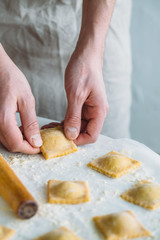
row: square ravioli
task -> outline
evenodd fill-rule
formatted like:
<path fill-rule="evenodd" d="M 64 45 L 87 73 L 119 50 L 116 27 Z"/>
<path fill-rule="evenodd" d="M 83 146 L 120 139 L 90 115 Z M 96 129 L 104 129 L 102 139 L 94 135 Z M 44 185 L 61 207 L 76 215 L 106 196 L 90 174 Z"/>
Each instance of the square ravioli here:
<path fill-rule="evenodd" d="M 89 162 L 87 166 L 97 171 L 110 177 L 117 178 L 140 166 L 141 164 L 142 163 L 129 157 L 114 151 L 112 151 L 108 153 L 90 162 Z"/>
<path fill-rule="evenodd" d="M 150 236 L 150 232 L 144 228 L 137 218 L 133 212 L 128 210 L 129 211 L 125 211 L 117 213 L 110 214 L 102 216 L 97 216 L 93 218 L 94 221 L 97 227 L 104 236 L 106 240 L 120 240 L 125 239 L 136 238 L 146 236 Z"/>
<path fill-rule="evenodd" d="M 0 240 L 7 240 L 12 236 L 14 235 L 15 231 L 16 230 L 13 230 L 7 227 L 0 225 Z"/>
<path fill-rule="evenodd" d="M 83 240 L 78 237 L 72 232 L 66 228 L 65 227 L 61 227 L 59 228 L 54 230 L 39 237 L 32 240 Z"/>
<path fill-rule="evenodd" d="M 61 126 L 57 126 L 53 128 L 44 129 L 40 130 L 41 135 L 43 143 L 42 147 L 41 145 L 41 150 L 45 158 L 45 159 L 49 159 L 57 157 L 66 155 L 73 152 L 77 151 L 78 149 L 77 147 L 72 140 L 68 140 L 65 136 L 63 130 Z"/>
<path fill-rule="evenodd" d="M 140 206 L 153 210 L 159 207 L 160 207 L 160 185 L 151 182 L 146 180 L 142 180 L 136 184 L 131 188 L 122 194 L 121 197 L 122 198 L 125 200 Z"/>
<path fill-rule="evenodd" d="M 63 181 L 53 180 L 49 180 L 48 183 L 48 201 L 49 203 L 62 204 L 77 204 L 85 202 L 87 202 L 90 200 L 90 196 L 88 186 L 86 182 L 82 181 Z"/>

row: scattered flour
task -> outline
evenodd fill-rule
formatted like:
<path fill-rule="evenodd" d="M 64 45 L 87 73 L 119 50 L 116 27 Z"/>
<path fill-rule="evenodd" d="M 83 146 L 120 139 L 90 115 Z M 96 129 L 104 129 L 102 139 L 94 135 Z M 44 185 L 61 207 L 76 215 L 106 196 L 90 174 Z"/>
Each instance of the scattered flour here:
<path fill-rule="evenodd" d="M 100 239 L 99 235 L 92 222 L 92 216 L 101 215 L 125 209 L 134 209 L 138 214 L 140 221 L 146 225 L 153 235 L 152 239 L 156 240 L 160 239 L 159 217 L 160 209 L 151 212 L 120 199 L 120 194 L 135 183 L 143 179 L 148 179 L 148 180 L 160 183 L 160 176 L 159 172 L 160 166 L 160 158 L 155 156 L 155 154 L 140 144 L 128 140 L 128 144 L 124 139 L 114 141 L 109 139 L 107 142 L 107 137 L 101 136 L 95 145 L 88 145 L 79 148 L 79 151 L 73 154 L 58 158 L 49 160 L 45 160 L 41 154 L 30 156 L 22 154 L 7 154 L 5 151 L 4 155 L 15 172 L 38 202 L 39 208 L 37 215 L 31 219 L 24 221 L 17 219 L 10 209 L 2 199 L 0 199 L 0 220 L 2 224 L 17 230 L 17 233 L 13 239 L 14 240 L 30 240 L 34 237 L 39 236 L 42 231 L 45 232 L 62 225 L 67 227 L 77 233 L 82 239 L 93 240 L 98 240 Z M 47 181 L 50 179 L 65 180 L 77 180 L 88 181 L 91 195 L 91 201 L 87 203 L 75 205 L 67 205 L 49 204 L 47 201 Z M 117 179 L 112 179 L 85 166 L 90 161 L 112 150 L 116 150 L 121 148 L 120 152 L 129 156 L 136 155 L 137 153 L 138 160 L 143 159 L 143 165 L 139 168 Z M 149 161 L 153 158 L 154 162 Z"/>

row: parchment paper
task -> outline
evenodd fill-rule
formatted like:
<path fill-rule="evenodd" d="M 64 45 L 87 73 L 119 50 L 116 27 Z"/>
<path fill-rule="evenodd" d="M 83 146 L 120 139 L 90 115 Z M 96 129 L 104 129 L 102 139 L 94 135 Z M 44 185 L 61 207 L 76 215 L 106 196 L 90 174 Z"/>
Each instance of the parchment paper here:
<path fill-rule="evenodd" d="M 0 145 L 0 152 L 10 165 L 17 175 L 39 203 L 39 210 L 36 216 L 28 220 L 21 220 L 16 217 L 8 205 L 0 197 L 0 224 L 7 226 L 16 230 L 16 235 L 11 239 L 16 240 L 30 240 L 36 237 L 60 226 L 65 226 L 77 234 L 80 238 L 87 240 L 94 240 L 103 239 L 96 229 L 92 221 L 93 216 L 106 214 L 130 209 L 136 214 L 140 221 L 153 234 L 152 239 L 160 239 L 160 209 L 152 211 L 127 202 L 120 198 L 120 194 L 136 183 L 138 181 L 142 179 L 147 179 L 160 184 L 160 156 L 155 153 L 145 146 L 135 141 L 127 139 L 119 139 L 115 140 L 101 135 L 96 143 L 79 147 L 79 151 L 65 156 L 49 160 L 45 160 L 41 154 L 35 155 L 14 154 L 9 152 Z M 50 179 L 65 180 L 81 180 L 88 181 L 91 195 L 91 202 L 75 205 L 56 205 L 47 203 L 47 181 Z M 118 151 L 134 158 L 142 162 L 142 166 L 134 171 L 117 179 L 113 179 L 99 173 L 87 167 L 86 164 L 90 161 L 112 150 Z M 46 124 L 48 120 L 40 118 L 40 125 Z"/>

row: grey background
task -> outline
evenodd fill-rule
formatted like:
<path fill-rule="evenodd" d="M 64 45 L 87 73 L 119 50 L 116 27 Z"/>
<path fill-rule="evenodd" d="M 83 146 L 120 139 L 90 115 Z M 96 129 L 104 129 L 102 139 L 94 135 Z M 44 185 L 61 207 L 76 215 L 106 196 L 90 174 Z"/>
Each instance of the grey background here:
<path fill-rule="evenodd" d="M 132 61 L 133 66 L 132 77 L 132 98 L 131 121 L 131 137 L 145 144 L 156 152 L 160 153 L 160 0 L 133 0 L 132 3 L 131 35 Z"/>

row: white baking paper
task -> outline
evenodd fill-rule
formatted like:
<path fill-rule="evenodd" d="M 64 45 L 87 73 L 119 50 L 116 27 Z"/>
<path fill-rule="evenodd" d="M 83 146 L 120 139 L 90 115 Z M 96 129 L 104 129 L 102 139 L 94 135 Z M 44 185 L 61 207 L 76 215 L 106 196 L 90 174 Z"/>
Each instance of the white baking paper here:
<path fill-rule="evenodd" d="M 115 140 L 101 135 L 96 143 L 79 147 L 79 151 L 65 156 L 49 160 L 45 160 L 41 154 L 35 155 L 27 155 L 10 153 L 1 146 L 0 152 L 27 188 L 39 203 L 39 211 L 32 219 L 26 220 L 17 219 L 15 215 L 7 204 L 0 197 L 0 224 L 7 226 L 16 230 L 16 235 L 11 239 L 16 240 L 30 240 L 43 234 L 60 226 L 65 226 L 71 230 L 81 238 L 87 240 L 94 240 L 103 239 L 93 224 L 92 217 L 98 215 L 102 215 L 114 212 L 117 212 L 129 209 L 135 212 L 140 221 L 153 234 L 152 239 L 160 239 L 160 209 L 151 211 L 125 201 L 119 195 L 141 179 L 145 179 L 160 183 L 160 156 L 158 155 L 142 144 L 128 139 L 119 139 Z M 88 182 L 91 195 L 91 202 L 75 205 L 56 205 L 47 203 L 47 181 L 50 179 L 65 180 L 83 180 Z M 113 179 L 99 173 L 87 167 L 86 164 L 90 161 L 112 150 L 114 150 L 125 154 L 133 158 L 142 162 L 142 166 L 132 172 L 117 179 Z M 40 119 L 40 126 L 47 122 L 45 120 Z"/>

